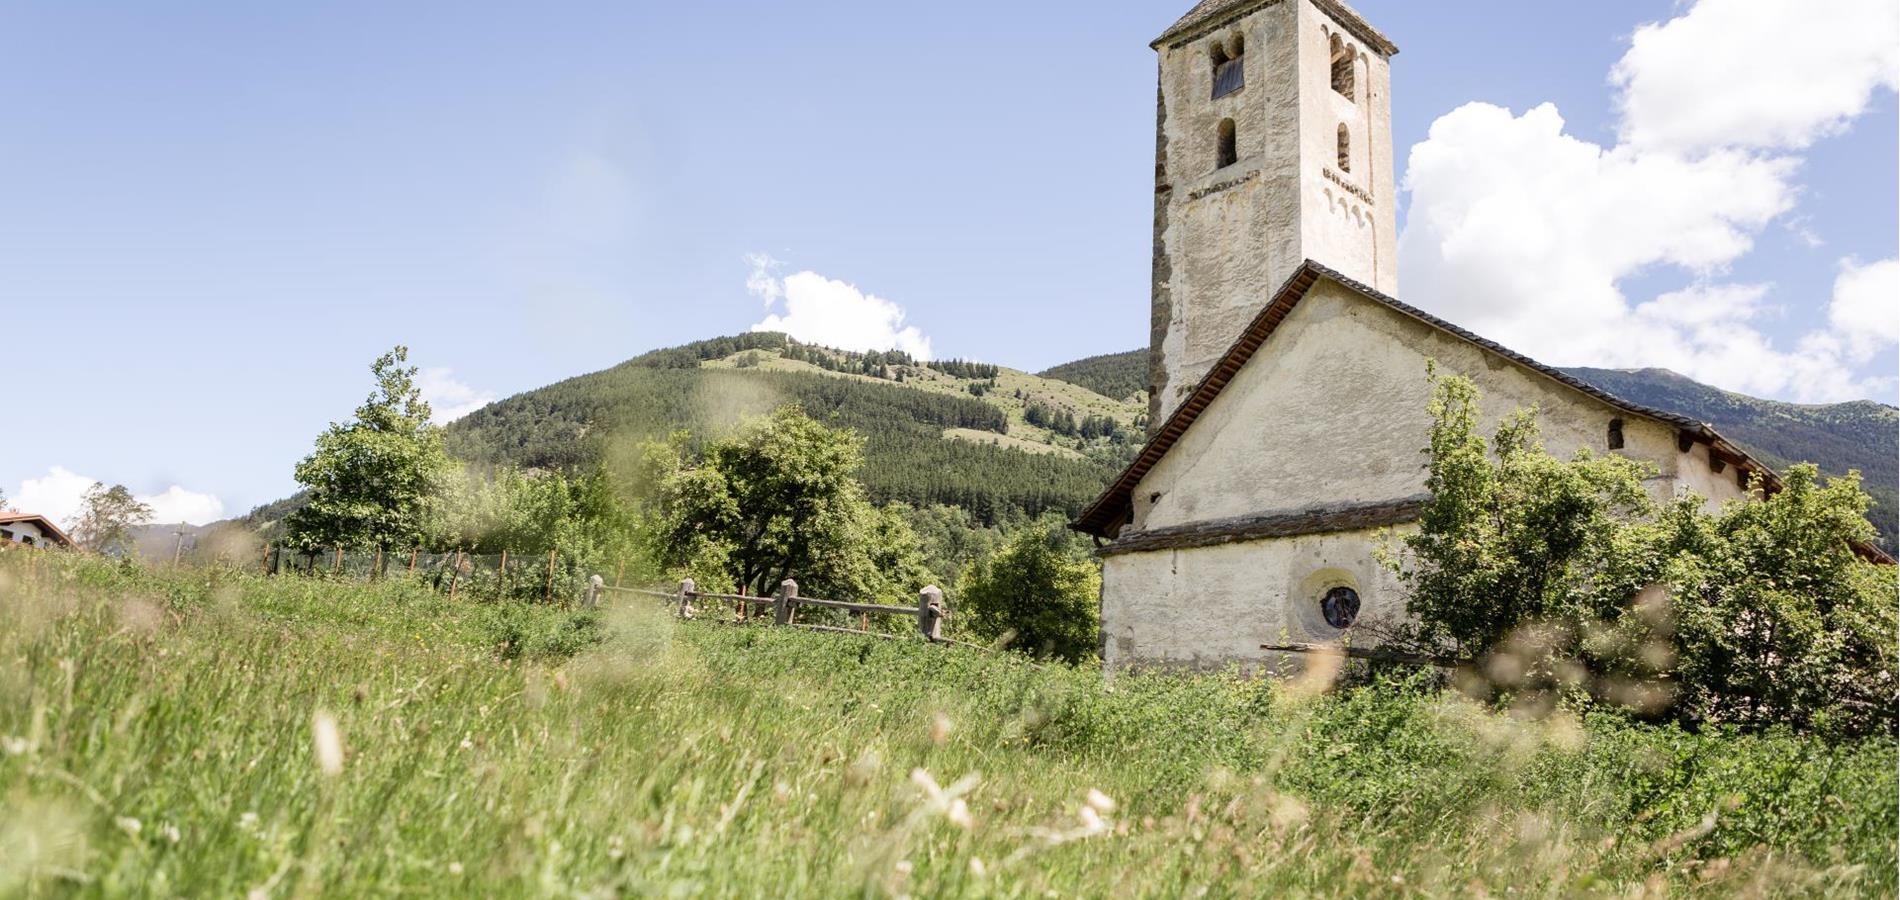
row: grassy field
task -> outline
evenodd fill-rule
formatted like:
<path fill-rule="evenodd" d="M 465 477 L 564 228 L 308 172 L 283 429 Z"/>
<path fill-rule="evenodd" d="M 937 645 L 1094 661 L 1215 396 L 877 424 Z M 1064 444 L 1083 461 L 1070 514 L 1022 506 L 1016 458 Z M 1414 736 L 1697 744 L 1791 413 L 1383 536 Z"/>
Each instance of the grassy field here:
<path fill-rule="evenodd" d="M 1321 694 L 1320 685 L 1172 675 L 1116 678 L 942 646 L 672 620 L 662 609 L 627 605 L 596 614 L 451 603 L 406 584 L 363 586 L 207 572 L 156 574 L 15 552 L 0 559 L 0 896 L 127 895 L 252 896 L 462 895 L 1377 896 L 1888 895 L 1895 893 L 1896 751 L 1891 739 L 1839 746 L 1792 735 L 1697 734 L 1601 719 L 1522 723 L 1435 692 L 1388 687 Z"/>

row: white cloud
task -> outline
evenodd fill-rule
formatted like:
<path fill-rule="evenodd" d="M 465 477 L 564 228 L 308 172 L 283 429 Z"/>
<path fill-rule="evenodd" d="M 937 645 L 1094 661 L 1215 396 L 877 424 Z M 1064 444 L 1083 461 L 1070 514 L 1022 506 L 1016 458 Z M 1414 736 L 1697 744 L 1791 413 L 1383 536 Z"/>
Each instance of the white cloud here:
<path fill-rule="evenodd" d="M 1829 310 L 1829 321 L 1858 360 L 1866 360 L 1883 349 L 1900 343 L 1900 259 L 1889 259 L 1863 265 L 1851 260 L 1844 260 L 1836 280 Z"/>
<path fill-rule="evenodd" d="M 1546 362 L 1562 365 L 1664 366 L 1729 389 L 1816 401 L 1850 399 L 1892 384 L 1892 378 L 1856 373 L 1871 338 L 1846 336 L 1840 315 L 1852 320 L 1871 300 L 1849 300 L 1833 323 L 1778 349 L 1760 327 L 1783 312 L 1766 303 L 1771 285 L 1721 283 L 1726 267 L 1751 251 L 1762 230 L 1795 207 L 1801 159 L 1786 152 L 1840 127 L 1865 105 L 1866 94 L 1885 81 L 1852 42 L 1842 62 L 1860 93 L 1830 83 L 1820 90 L 1834 99 L 1804 107 L 1774 102 L 1748 109 L 1754 82 L 1770 77 L 1799 82 L 1806 75 L 1756 54 L 1766 33 L 1801 48 L 1784 48 L 1796 60 L 1830 55 L 1823 33 L 1833 28 L 1881 29 L 1880 12 L 1857 0 L 1799 6 L 1831 28 L 1777 27 L 1790 13 L 1787 4 L 1701 0 L 1675 21 L 1642 28 L 1612 77 L 1621 90 L 1623 142 L 1607 147 L 1565 133 L 1563 117 L 1548 103 L 1518 115 L 1486 103 L 1470 103 L 1440 117 L 1410 155 L 1404 181 L 1412 203 L 1400 248 L 1405 293 L 1423 306 Z M 1690 287 L 1633 305 L 1620 284 L 1659 266 L 1672 266 L 1694 276 Z M 1698 119 L 1679 127 L 1667 114 L 1676 105 Z"/>
<path fill-rule="evenodd" d="M 854 351 L 901 350 L 920 360 L 932 359 L 930 341 L 914 326 L 904 325 L 905 311 L 896 303 L 864 292 L 852 285 L 805 270 L 779 279 L 774 270 L 781 264 L 762 254 L 747 256 L 752 269 L 747 281 L 747 290 L 764 300 L 768 310 L 782 301 L 786 312 L 770 314 L 750 330 L 783 332 L 800 341 Z"/>
<path fill-rule="evenodd" d="M 424 400 L 431 405 L 432 412 L 431 421 L 437 424 L 448 424 L 498 399 L 493 392 L 476 389 L 452 377 L 452 369 L 444 367 L 426 367 L 419 370 L 417 377 L 417 386 Z"/>
<path fill-rule="evenodd" d="M 1637 146 L 1692 151 L 1719 147 L 1800 148 L 1841 129 L 1864 110 L 1877 87 L 1900 88 L 1900 5 L 1890 0 L 1700 0 L 1684 14 L 1665 23 L 1645 25 L 1634 32 L 1629 51 L 1611 72 L 1611 81 L 1619 88 L 1624 140 Z"/>
<path fill-rule="evenodd" d="M 153 509 L 153 522 L 169 524 L 182 522 L 194 525 L 203 525 L 224 518 L 224 503 L 214 495 L 187 490 L 177 485 L 171 485 L 164 492 L 138 498 Z"/>
<path fill-rule="evenodd" d="M 9 501 L 13 509 L 47 516 L 64 528 L 72 527 L 81 511 L 84 493 L 101 480 L 76 473 L 59 466 L 53 466 L 45 476 L 25 479 Z M 172 485 L 160 493 L 136 497 L 153 508 L 153 522 L 168 524 L 182 522 L 194 525 L 203 525 L 224 518 L 224 505 L 216 495 L 188 490 L 178 485 Z"/>
<path fill-rule="evenodd" d="M 777 273 L 783 266 L 783 262 L 765 253 L 751 253 L 744 256 L 750 268 L 746 284 L 747 291 L 760 297 L 767 308 L 784 297 L 783 287 Z"/>

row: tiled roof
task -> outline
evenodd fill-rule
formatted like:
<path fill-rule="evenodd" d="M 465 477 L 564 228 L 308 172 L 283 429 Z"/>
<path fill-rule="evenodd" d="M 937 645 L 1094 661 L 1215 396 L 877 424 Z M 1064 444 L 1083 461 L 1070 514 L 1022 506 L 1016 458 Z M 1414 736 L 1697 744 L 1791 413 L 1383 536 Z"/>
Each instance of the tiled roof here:
<path fill-rule="evenodd" d="M 66 546 L 74 546 L 74 541 L 62 530 L 49 519 L 42 515 L 30 513 L 0 511 L 0 525 L 22 522 L 28 522 L 34 524 L 45 534 L 55 539 L 55 541 Z"/>
<path fill-rule="evenodd" d="M 1157 47 L 1196 37 L 1203 31 L 1219 27 L 1234 18 L 1284 0 L 1201 0 L 1151 44 Z M 1316 6 L 1334 18 L 1339 24 L 1372 49 L 1387 57 L 1397 54 L 1398 48 L 1382 33 L 1368 23 L 1345 3 L 1338 0 L 1313 0 Z"/>
<path fill-rule="evenodd" d="M 1710 426 L 1683 415 L 1630 402 L 1402 302 L 1309 259 L 1300 266 L 1183 401 L 1173 411 L 1132 462 L 1071 525 L 1073 529 L 1105 538 L 1128 518 L 1133 493 L 1139 483 L 1215 399 L 1317 281 L 1324 278 L 1399 313 L 1475 345 L 1630 414 L 1675 425 L 1681 438 L 1710 445 L 1710 453 L 1743 470 L 1760 473 L 1767 491 L 1780 490 L 1780 476 L 1725 439 Z M 1856 546 L 1862 555 L 1885 563 L 1894 560 L 1876 546 Z"/>

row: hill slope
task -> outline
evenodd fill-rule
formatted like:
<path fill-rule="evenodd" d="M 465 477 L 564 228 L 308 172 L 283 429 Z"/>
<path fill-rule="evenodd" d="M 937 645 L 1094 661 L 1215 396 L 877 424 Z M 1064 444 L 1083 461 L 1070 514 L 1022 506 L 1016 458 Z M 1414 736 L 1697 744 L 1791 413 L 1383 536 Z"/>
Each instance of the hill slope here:
<path fill-rule="evenodd" d="M 1120 353 L 1100 355 L 1062 364 L 1039 373 L 1039 377 L 1063 381 L 1078 385 L 1108 397 L 1138 399 L 1147 390 L 1148 376 L 1148 351 L 1144 348 Z"/>
<path fill-rule="evenodd" d="M 531 467 L 561 467 L 593 463 L 683 428 L 702 438 L 792 401 L 823 421 L 853 428 L 866 437 L 864 482 L 875 500 L 960 506 L 987 523 L 1050 511 L 1072 514 L 1093 498 L 1138 443 L 1140 407 L 1062 382 L 998 367 L 950 360 L 923 364 L 897 353 L 852 353 L 798 343 L 778 334 L 747 334 L 652 352 L 610 369 L 567 380 L 495 403 L 449 426 L 448 449 L 463 460 Z"/>

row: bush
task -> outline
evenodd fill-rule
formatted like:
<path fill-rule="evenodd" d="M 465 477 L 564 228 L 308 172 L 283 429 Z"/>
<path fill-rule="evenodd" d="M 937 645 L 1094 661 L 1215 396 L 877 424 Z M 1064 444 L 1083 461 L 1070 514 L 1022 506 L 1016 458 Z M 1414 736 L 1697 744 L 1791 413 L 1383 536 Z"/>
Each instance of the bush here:
<path fill-rule="evenodd" d="M 1894 571 L 1859 560 L 1853 547 L 1874 537 L 1864 515 L 1869 501 L 1853 474 L 1823 486 L 1813 465 L 1792 466 L 1780 491 L 1770 494 L 1757 481 L 1749 497 L 1711 515 L 1694 494 L 1657 505 L 1643 490 L 1648 465 L 1582 451 L 1569 461 L 1554 459 L 1541 447 L 1534 408 L 1505 417 L 1488 445 L 1476 432 L 1479 392 L 1467 378 L 1434 376 L 1428 486 L 1431 494 L 1417 533 L 1404 538 L 1405 553 L 1388 559 L 1408 588 L 1410 621 L 1392 629 L 1391 640 L 1423 652 L 1471 661 L 1507 699 L 1547 702 L 1560 694 L 1606 700 L 1691 724 L 1785 725 L 1854 734 L 1895 730 L 1896 613 Z"/>
<path fill-rule="evenodd" d="M 1100 575 L 1097 566 L 1055 522 L 1047 521 L 1019 532 L 996 553 L 973 564 L 958 581 L 961 586 L 958 609 L 972 633 L 983 640 L 1007 640 L 1014 646 L 1036 654 L 1074 661 L 1090 658 L 1097 650 Z"/>

